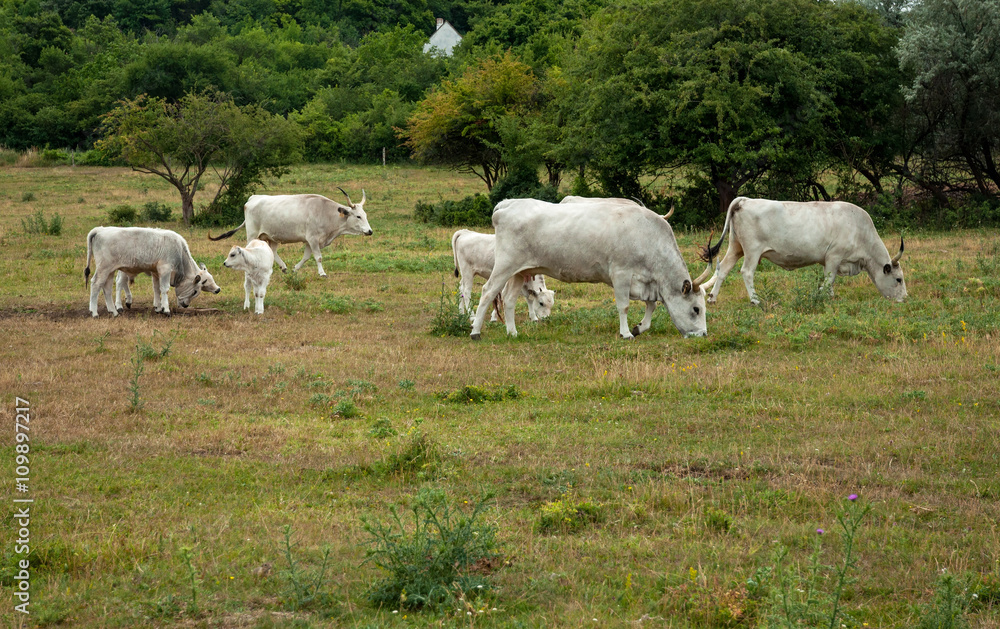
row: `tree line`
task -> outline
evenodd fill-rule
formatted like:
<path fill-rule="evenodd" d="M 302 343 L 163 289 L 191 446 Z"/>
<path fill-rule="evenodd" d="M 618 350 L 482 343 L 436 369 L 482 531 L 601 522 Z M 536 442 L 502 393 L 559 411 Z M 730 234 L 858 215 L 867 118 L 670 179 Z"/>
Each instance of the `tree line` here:
<path fill-rule="evenodd" d="M 998 222 L 1000 129 L 1000 0 L 642 0 L 522 0 L 461 3 L 444 0 L 352 0 L 335 2 L 252 0 L 147 2 L 6 0 L 0 7 L 0 145 L 15 149 L 38 147 L 94 149 L 95 159 L 121 159 L 123 143 L 110 140 L 122 109 L 152 102 L 175 106 L 200 96 L 245 110 L 255 122 L 236 126 L 259 129 L 265 113 L 295 133 L 269 145 L 277 157 L 259 162 L 258 173 L 294 159 L 375 161 L 416 159 L 476 173 L 489 191 L 499 185 L 512 194 L 567 182 L 575 193 L 635 197 L 654 207 L 677 203 L 681 222 L 702 223 L 715 219 L 736 195 L 805 199 L 847 198 L 880 207 L 886 217 L 912 207 L 907 219 L 969 224 Z M 422 53 L 436 16 L 449 19 L 465 36 L 451 59 Z M 253 176 L 230 172 L 244 194 Z"/>

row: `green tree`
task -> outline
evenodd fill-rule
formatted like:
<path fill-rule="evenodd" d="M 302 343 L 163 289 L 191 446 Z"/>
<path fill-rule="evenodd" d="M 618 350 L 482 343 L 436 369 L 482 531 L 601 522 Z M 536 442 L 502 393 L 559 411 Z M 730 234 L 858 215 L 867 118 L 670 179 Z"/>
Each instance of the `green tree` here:
<path fill-rule="evenodd" d="M 102 125 L 103 138 L 98 142 L 98 148 L 121 158 L 135 170 L 160 176 L 176 188 L 181 195 L 183 220 L 189 225 L 194 215 L 194 198 L 202 178 L 210 168 L 218 177 L 220 185 L 216 200 L 231 187 L 241 184 L 244 191 L 265 172 L 277 174 L 297 155 L 300 143 L 299 132 L 292 124 L 255 106 L 239 107 L 220 94 L 189 93 L 176 103 L 144 96 L 124 101 L 105 116 Z"/>
<path fill-rule="evenodd" d="M 899 45 L 900 65 L 914 77 L 904 91 L 910 115 L 909 130 L 916 157 L 900 164 L 901 174 L 932 192 L 942 204 L 947 204 L 944 187 L 972 190 L 987 196 L 996 196 L 1000 178 L 997 162 L 1000 145 L 1000 109 L 996 106 L 1000 88 L 1000 0 L 924 0 L 913 9 Z"/>
<path fill-rule="evenodd" d="M 823 194 L 818 175 L 833 160 L 838 104 L 850 104 L 844 55 L 852 55 L 859 8 L 802 0 L 766 0 L 750 3 L 734 0 L 663 0 L 649 4 L 620 5 L 595 15 L 566 66 L 565 77 L 568 87 L 557 92 L 557 105 L 571 122 L 562 133 L 565 141 L 588 156 L 588 164 L 607 193 L 619 196 L 646 195 L 639 181 L 676 172 L 696 189 L 713 191 L 721 213 L 741 190 L 781 190 L 788 195 Z M 864 27 L 881 27 L 873 14 Z"/>
<path fill-rule="evenodd" d="M 489 190 L 506 173 L 507 165 L 502 149 L 503 140 L 497 128 L 503 119 L 528 117 L 539 109 L 540 83 L 529 67 L 508 52 L 502 56 L 495 56 L 465 70 L 457 79 L 445 81 L 420 102 L 401 134 L 413 157 L 421 162 L 447 165 L 461 172 L 474 174 L 482 179 Z"/>

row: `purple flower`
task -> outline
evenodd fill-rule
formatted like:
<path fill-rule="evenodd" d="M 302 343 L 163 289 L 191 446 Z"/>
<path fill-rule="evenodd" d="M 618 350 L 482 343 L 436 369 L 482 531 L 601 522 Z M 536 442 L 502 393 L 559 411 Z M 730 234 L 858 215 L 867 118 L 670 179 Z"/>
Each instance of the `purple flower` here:
<path fill-rule="evenodd" d="M 820 528 L 819 528 L 816 530 L 817 534 L 821 535 L 824 534 L 824 529 Z"/>
<path fill-rule="evenodd" d="M 848 500 L 853 501 L 855 501 L 858 497 L 858 495 L 856 494 L 852 494 L 848 496 Z"/>

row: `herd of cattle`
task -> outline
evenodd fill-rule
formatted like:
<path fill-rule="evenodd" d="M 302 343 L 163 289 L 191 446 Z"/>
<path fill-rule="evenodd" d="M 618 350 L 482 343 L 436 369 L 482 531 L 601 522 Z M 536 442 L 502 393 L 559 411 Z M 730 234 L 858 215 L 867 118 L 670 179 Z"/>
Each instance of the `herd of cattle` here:
<path fill-rule="evenodd" d="M 905 245 L 891 258 L 867 212 L 847 202 L 787 202 L 739 197 L 730 204 L 720 240 L 703 248 L 704 272 L 692 281 L 668 220 L 673 211 L 662 217 L 630 199 L 569 197 L 556 204 L 530 199 L 507 199 L 497 204 L 492 215 L 495 235 L 459 230 L 451 237 L 456 277 L 460 277 L 460 310 L 469 311 L 474 275 L 487 279 L 472 321 L 472 339 L 479 339 L 486 313 L 495 308 L 510 335 L 517 335 L 513 310 L 519 295 L 527 299 L 531 321 L 550 315 L 555 294 L 545 286 L 545 276 L 569 283 L 603 283 L 612 287 L 620 321 L 619 335 L 627 340 L 649 329 L 657 301 L 663 304 L 677 329 L 685 336 L 706 336 L 706 303 L 716 302 L 722 282 L 741 257 L 745 258 L 741 271 L 751 303 L 758 304 L 753 275 L 761 257 L 789 270 L 820 263 L 831 294 L 836 276 L 867 272 L 882 295 L 901 302 L 907 293 L 899 261 Z M 209 240 L 228 238 L 245 226 L 248 244 L 231 248 L 223 266 L 245 273 L 245 309 L 250 309 L 250 296 L 255 296 L 255 313 L 260 314 L 274 262 L 285 272 L 288 268 L 277 252 L 278 244 L 304 242 L 304 256 L 294 268 L 296 272 L 312 255 L 323 277 L 322 250 L 340 235 L 373 235 L 364 208 L 366 192 L 356 205 L 341 188 L 349 203 L 345 205 L 316 194 L 251 196 L 244 208 L 245 220 L 239 227 Z M 99 294 L 103 291 L 108 312 L 116 316 L 132 303 L 130 285 L 141 272 L 152 276 L 154 311 L 169 315 L 168 290 L 174 286 L 177 303 L 185 309 L 201 291 L 217 293 L 221 290 L 204 264 L 196 263 L 184 238 L 173 231 L 151 228 L 96 227 L 88 233 L 85 284 L 89 282 L 91 257 L 96 265 L 90 292 L 90 313 L 97 318 Z M 647 309 L 640 323 L 629 329 L 626 313 L 631 300 L 644 301 Z M 729 249 L 711 278 L 712 264 L 729 232 Z"/>

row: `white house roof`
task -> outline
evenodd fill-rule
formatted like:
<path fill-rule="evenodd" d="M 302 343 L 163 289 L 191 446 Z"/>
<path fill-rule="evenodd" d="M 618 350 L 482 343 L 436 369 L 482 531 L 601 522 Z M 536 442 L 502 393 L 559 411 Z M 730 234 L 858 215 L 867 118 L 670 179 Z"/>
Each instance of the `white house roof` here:
<path fill-rule="evenodd" d="M 438 18 L 436 31 L 432 35 L 428 43 L 424 45 L 423 52 L 439 56 L 452 56 L 453 48 L 461 42 L 462 37 L 458 32 L 448 21 Z"/>

